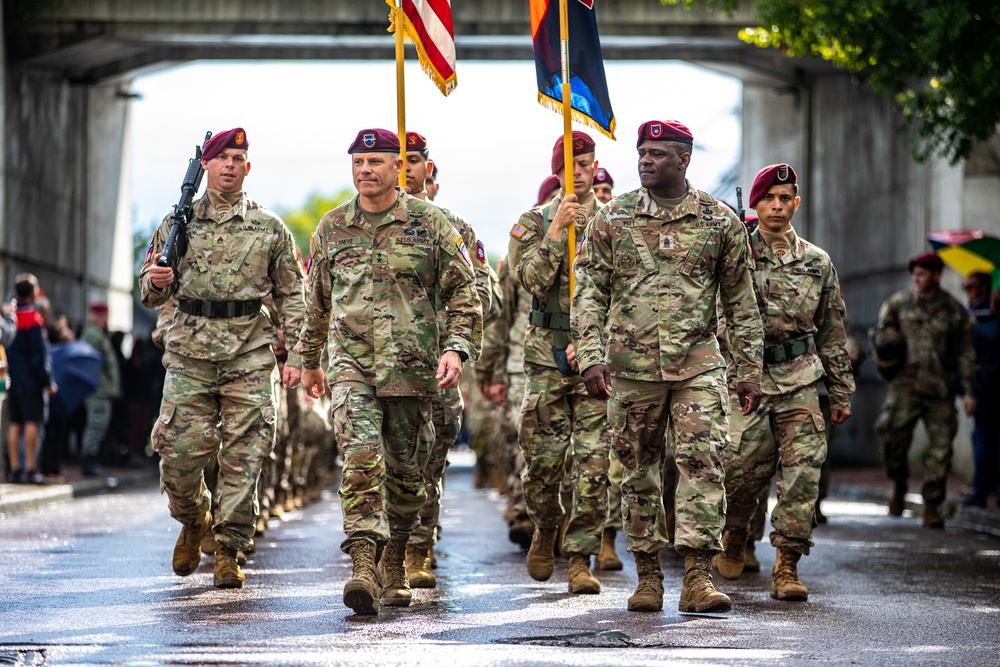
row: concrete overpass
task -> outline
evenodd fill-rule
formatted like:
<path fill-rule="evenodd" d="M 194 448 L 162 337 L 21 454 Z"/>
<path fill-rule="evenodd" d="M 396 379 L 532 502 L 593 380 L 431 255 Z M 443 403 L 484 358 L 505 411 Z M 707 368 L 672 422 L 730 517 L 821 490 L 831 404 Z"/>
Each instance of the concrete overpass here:
<path fill-rule="evenodd" d="M 128 328 L 132 276 L 127 144 L 131 78 L 145 69 L 195 60 L 334 59 L 393 59 L 393 43 L 387 29 L 388 6 L 375 0 L 2 0 L 3 7 L 2 120 L 5 130 L 0 140 L 0 211 L 0 267 L 6 288 L 18 271 L 34 271 L 73 319 L 82 318 L 89 300 L 108 299 L 117 318 L 114 328 Z M 739 179 L 747 188 L 759 166 L 783 160 L 795 164 L 805 184 L 804 208 L 796 219 L 799 231 L 828 250 L 838 266 L 851 316 L 860 335 L 874 322 L 880 302 L 892 291 L 907 286 L 906 258 L 925 249 L 927 231 L 972 226 L 1000 234 L 1000 141 L 980 146 L 969 161 L 952 166 L 940 161 L 916 164 L 895 129 L 899 119 L 890 100 L 873 95 L 854 79 L 818 61 L 795 60 L 739 42 L 737 30 L 756 23 L 749 0 L 732 15 L 660 5 L 656 0 L 602 0 L 599 6 L 603 50 L 607 60 L 683 60 L 736 76 L 743 82 L 743 153 Z M 503 60 L 532 58 L 526 2 L 519 1 L 465 0 L 453 3 L 459 59 Z M 871 458 L 872 424 L 882 393 L 870 369 L 863 379 L 848 431 Z"/>

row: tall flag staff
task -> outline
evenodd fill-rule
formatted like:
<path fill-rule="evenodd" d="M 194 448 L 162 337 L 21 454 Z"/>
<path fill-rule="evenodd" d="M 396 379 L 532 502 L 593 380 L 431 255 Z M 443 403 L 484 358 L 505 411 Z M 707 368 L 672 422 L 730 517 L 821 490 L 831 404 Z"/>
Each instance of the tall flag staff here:
<path fill-rule="evenodd" d="M 406 154 L 405 89 L 404 72 L 404 38 L 410 40 L 416 47 L 419 63 L 445 96 L 449 95 L 457 85 L 455 39 L 450 0 L 385 0 L 392 9 L 389 30 L 395 35 L 396 78 L 397 86 L 397 131 L 399 136 L 401 158 L 406 165 Z M 400 186 L 405 188 L 406 182 L 405 168 L 400 175 Z"/>
<path fill-rule="evenodd" d="M 559 39 L 555 39 L 555 0 L 531 0 L 531 24 L 539 103 L 563 114 L 564 128 L 565 189 L 567 195 L 573 194 L 573 167 L 572 120 L 593 127 L 613 140 L 616 121 L 610 103 L 594 7 L 596 0 L 558 0 Z M 568 246 L 570 290 L 572 295 L 575 283 L 572 268 L 576 253 L 575 225 L 570 225 L 568 231 Z M 570 48 L 570 32 L 574 35 L 574 50 Z"/>

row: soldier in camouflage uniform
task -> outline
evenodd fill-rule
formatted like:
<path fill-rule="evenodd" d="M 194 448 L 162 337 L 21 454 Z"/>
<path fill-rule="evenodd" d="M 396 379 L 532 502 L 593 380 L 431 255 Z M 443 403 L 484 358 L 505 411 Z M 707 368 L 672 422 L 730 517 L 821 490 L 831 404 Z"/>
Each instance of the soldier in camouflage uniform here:
<path fill-rule="evenodd" d="M 343 481 L 340 488 L 346 537 L 340 547 L 352 557 L 353 575 L 344 588 L 344 603 L 358 613 L 377 613 L 381 604 L 406 607 L 412 600 L 404 564 L 407 539 L 419 525 L 419 513 L 428 495 L 423 473 L 434 441 L 432 402 L 439 390 L 455 388 L 462 377 L 462 362 L 479 354 L 482 335 L 482 316 L 475 286 L 473 263 L 463 240 L 439 208 L 403 193 L 395 185 L 403 168 L 398 137 L 385 129 L 363 129 L 349 148 L 357 197 L 325 214 L 313 236 L 308 275 L 307 321 L 296 350 L 302 354 L 304 366 L 303 385 L 314 399 L 325 393 L 329 376 L 334 434 L 343 455 Z M 439 321 L 435 293 L 448 314 L 444 325 Z M 321 356 L 329 343 L 329 369 L 320 369 Z"/>
<path fill-rule="evenodd" d="M 587 390 L 596 399 L 607 400 L 615 451 L 625 470 L 622 486 L 624 520 L 639 577 L 638 587 L 627 604 L 631 611 L 661 611 L 664 593 L 658 552 L 668 543 L 660 475 L 668 423 L 677 469 L 675 549 L 686 558 L 679 608 L 683 612 L 729 611 L 730 598 L 714 589 L 710 574 L 712 555 L 720 551 L 725 512 L 725 487 L 720 452 L 728 443 L 728 395 L 724 361 L 717 341 L 719 297 L 736 360 L 737 390 L 744 415 L 756 409 L 760 395 L 762 325 L 753 296 L 746 231 L 728 206 L 694 187 L 685 179 L 694 140 L 689 130 L 677 121 L 647 121 L 638 130 L 640 189 L 621 195 L 600 210 L 588 227 L 577 262 L 572 331 Z"/>
<path fill-rule="evenodd" d="M 770 595 L 780 600 L 807 600 L 808 590 L 797 577 L 797 561 L 812 547 L 812 527 L 821 467 L 826 455 L 825 423 L 820 406 L 818 387 L 824 381 L 829 390 L 832 423 L 841 424 L 851 415 L 850 397 L 854 390 L 844 322 L 845 310 L 837 275 L 829 256 L 821 249 L 798 236 L 790 223 L 800 203 L 796 173 L 787 163 L 767 166 L 756 175 L 748 202 L 756 210 L 760 224 L 749 237 L 754 260 L 757 303 L 764 321 L 764 349 L 763 398 L 759 409 L 748 415 L 733 414 L 730 428 L 732 455 L 726 466 L 727 515 L 723 542 L 724 550 L 716 562 L 721 576 L 734 580 L 742 573 L 751 518 L 757 509 L 759 496 L 777 472 L 777 503 L 772 512 L 771 544 L 777 548 Z"/>
<path fill-rule="evenodd" d="M 410 536 L 406 550 L 406 569 L 411 588 L 435 588 L 436 578 L 431 568 L 431 554 L 437 538 L 448 453 L 457 438 L 460 429 L 464 405 L 460 388 L 439 390 L 432 402 L 435 441 L 430 453 L 424 473 L 427 490 L 427 499 L 419 515 L 419 525 Z M 445 208 L 437 207 L 461 236 L 467 248 L 474 249 L 472 261 L 476 278 L 476 290 L 484 317 L 484 324 L 492 319 L 495 304 L 497 314 L 500 307 L 499 297 L 494 301 L 494 292 L 498 290 L 496 275 L 488 263 L 485 248 L 471 225 L 460 216 Z M 406 174 L 408 195 L 427 202 L 428 195 L 423 186 L 432 167 L 426 137 L 415 132 L 407 132 Z M 446 314 L 439 311 L 443 336 L 441 343 L 445 343 Z"/>
<path fill-rule="evenodd" d="M 525 385 L 524 362 L 524 343 L 532 297 L 518 284 L 510 270 L 509 262 L 505 261 L 501 264 L 498 275 L 503 297 L 502 315 L 491 323 L 484 332 L 483 354 L 475 369 L 478 385 L 481 393 L 497 405 L 503 407 L 505 418 L 504 442 L 505 448 L 500 460 L 507 478 L 508 506 L 505 515 L 508 525 L 508 539 L 525 550 L 529 548 L 535 527 L 529 516 L 521 479 L 526 473 L 526 464 L 518 440 L 518 436 Z"/>
<path fill-rule="evenodd" d="M 567 228 L 574 224 L 578 240 L 599 205 L 591 189 L 596 166 L 594 141 L 584 132 L 572 132 L 573 173 L 564 169 L 564 143 L 561 135 L 554 145 L 551 163 L 552 171 L 560 180 L 562 191 L 549 205 L 526 212 L 510 232 L 508 264 L 520 284 L 534 298 L 524 344 L 524 365 L 526 381 L 519 437 L 527 467 L 523 483 L 529 515 L 536 526 L 526 561 L 529 574 L 538 581 L 546 581 L 553 573 L 555 544 L 564 513 L 559 487 L 566 469 L 567 454 L 571 457 L 573 486 L 572 508 L 560 549 L 569 556 L 569 592 L 599 594 L 601 584 L 590 571 L 590 555 L 598 555 L 607 514 L 607 478 L 611 445 L 605 403 L 588 396 L 576 367 L 573 348 L 569 341 L 570 269 L 567 259 Z M 575 195 L 564 195 L 567 178 L 573 178 Z M 557 361 L 556 354 L 565 353 L 565 359 Z"/>
<path fill-rule="evenodd" d="M 194 214 L 187 228 L 187 252 L 168 267 L 157 266 L 170 226 L 169 215 L 155 232 L 139 277 L 143 305 L 156 308 L 176 298 L 176 310 L 164 337 L 166 378 L 160 414 L 152 432 L 152 446 L 160 454 L 161 486 L 168 493 L 171 515 L 183 524 L 171 561 L 176 575 L 191 575 L 201 559 L 200 543 L 211 522 L 210 495 L 203 474 L 213 457 L 219 457 L 219 520 L 211 526 L 219 546 L 216 553 L 215 586 L 241 587 L 245 578 L 237 562 L 237 551 L 250 547 L 258 511 L 257 485 L 262 465 L 274 445 L 275 412 L 272 377 L 277 364 L 271 346 L 278 341 L 276 329 L 261 310 L 262 298 L 273 297 L 285 331 L 294 339 L 304 320 L 303 274 L 295 258 L 293 237 L 279 217 L 246 197 L 241 186 L 250 169 L 247 135 L 241 127 L 212 136 L 204 148 L 202 163 L 208 176 L 207 194 L 192 205 Z M 282 379 L 287 387 L 297 385 L 300 374 L 300 359 L 293 355 L 285 366 Z"/>
<path fill-rule="evenodd" d="M 942 528 L 944 524 L 937 507 L 945 500 L 947 476 L 951 466 L 952 442 L 957 431 L 956 395 L 961 381 L 964 392 L 963 407 L 969 416 L 975 412 L 978 371 L 972 336 L 972 325 L 967 312 L 960 302 L 939 287 L 943 262 L 936 254 L 928 253 L 910 259 L 909 268 L 914 288 L 894 293 L 881 306 L 878 323 L 871 333 L 875 364 L 886 365 L 887 361 L 880 352 L 882 339 L 901 337 L 905 342 L 905 357 L 890 381 L 887 396 L 875 426 L 881 441 L 883 463 L 888 477 L 894 481 L 894 493 L 889 505 L 890 516 L 902 515 L 909 474 L 907 455 L 916 421 L 923 420 L 928 440 L 922 495 L 924 504 L 923 525 L 930 528 Z"/>

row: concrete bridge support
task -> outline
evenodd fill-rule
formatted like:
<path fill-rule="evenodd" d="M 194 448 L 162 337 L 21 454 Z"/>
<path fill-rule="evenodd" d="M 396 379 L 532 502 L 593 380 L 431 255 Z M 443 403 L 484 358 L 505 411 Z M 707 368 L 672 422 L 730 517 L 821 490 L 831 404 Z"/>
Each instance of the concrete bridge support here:
<path fill-rule="evenodd" d="M 91 301 L 108 301 L 111 309 L 111 329 L 130 330 L 131 324 L 132 249 L 128 184 L 128 99 L 120 94 L 127 89 L 127 80 L 108 80 L 95 85 L 79 85 L 47 72 L 20 68 L 6 71 L 7 81 L 3 89 L 4 129 L 4 193 L 0 251 L 4 289 L 11 289 L 16 274 L 29 271 L 37 275 L 54 308 L 65 311 L 72 321 L 82 322 Z"/>

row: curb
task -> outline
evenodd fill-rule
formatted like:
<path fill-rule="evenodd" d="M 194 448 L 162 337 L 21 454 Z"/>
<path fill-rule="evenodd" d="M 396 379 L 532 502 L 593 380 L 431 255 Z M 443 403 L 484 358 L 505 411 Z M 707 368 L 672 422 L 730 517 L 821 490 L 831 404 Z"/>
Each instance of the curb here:
<path fill-rule="evenodd" d="M 159 471 L 154 467 L 147 470 L 124 470 L 100 477 L 76 480 L 71 483 L 36 487 L 4 484 L 0 485 L 0 517 L 7 515 L 33 510 L 52 503 L 70 500 L 76 497 L 92 496 L 115 491 L 119 489 L 136 487 L 154 483 L 159 479 Z"/>

